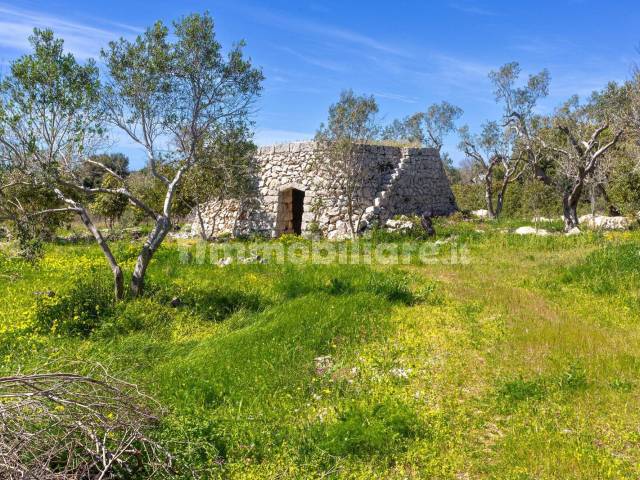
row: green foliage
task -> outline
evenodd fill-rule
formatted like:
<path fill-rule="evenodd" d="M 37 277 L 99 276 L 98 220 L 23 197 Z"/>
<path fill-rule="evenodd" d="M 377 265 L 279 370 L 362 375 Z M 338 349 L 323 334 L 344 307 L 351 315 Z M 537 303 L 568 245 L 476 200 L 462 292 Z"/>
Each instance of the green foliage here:
<path fill-rule="evenodd" d="M 256 289 L 245 288 L 241 289 L 231 289 L 227 287 L 221 286 L 212 288 L 190 288 L 176 292 L 182 303 L 183 307 L 204 320 L 213 321 L 221 321 L 227 318 L 236 312 L 244 310 L 251 312 L 257 312 L 262 310 L 268 306 L 270 302 L 268 298 L 266 298 Z"/>
<path fill-rule="evenodd" d="M 120 302 L 113 308 L 108 308 L 98 312 L 99 316 L 100 324 L 91 326 L 98 331 L 99 336 L 107 338 L 139 331 L 147 331 L 151 332 L 168 325 L 174 313 L 169 305 L 161 304 L 156 300 L 149 298 L 140 298 L 124 302 Z"/>
<path fill-rule="evenodd" d="M 375 276 L 370 278 L 367 283 L 366 288 L 370 291 L 385 298 L 389 301 L 403 303 L 410 306 L 415 300 L 415 296 L 409 287 L 408 278 L 404 275 L 399 273 L 382 276 Z"/>
<path fill-rule="evenodd" d="M 309 266 L 304 269 L 304 274 L 296 267 L 285 267 L 279 280 L 275 285 L 276 291 L 285 297 L 290 299 L 320 292 L 325 292 L 331 295 L 353 295 L 359 292 L 370 292 L 380 296 L 391 302 L 410 304 L 415 300 L 414 295 L 409 286 L 407 276 L 399 272 L 394 274 L 380 275 L 364 267 L 356 266 Z"/>
<path fill-rule="evenodd" d="M 155 211 L 161 211 L 166 193 L 166 187 L 161 181 L 153 176 L 147 169 L 131 173 L 127 179 L 127 186 L 132 194 L 142 201 Z M 137 208 L 133 209 L 134 221 L 140 222 L 147 218 L 145 212 Z M 167 166 L 159 170 L 165 175 L 172 171 Z"/>
<path fill-rule="evenodd" d="M 4 78 L 0 86 L 0 93 L 7 101 L 3 106 L 6 110 L 1 111 L 5 114 L 0 116 L 4 123 L 2 131 L 4 135 L 9 135 L 9 129 L 20 125 L 31 129 L 24 132 L 30 145 L 25 145 L 34 151 L 41 147 L 46 140 L 37 136 L 39 126 L 37 122 L 26 122 L 23 116 L 33 112 L 49 112 L 55 109 L 62 119 L 73 118 L 91 108 L 97 102 L 99 85 L 97 66 L 92 61 L 83 66 L 79 65 L 73 55 L 63 52 L 63 40 L 56 38 L 51 30 L 35 29 L 29 40 L 33 49 L 33 53 L 22 57 L 11 65 L 11 75 Z M 70 123 L 68 134 L 76 135 L 93 126 Z M 42 117 L 39 121 L 48 121 Z"/>
<path fill-rule="evenodd" d="M 328 120 L 326 125 L 321 125 L 316 135 L 316 140 L 329 144 L 335 144 L 334 147 L 342 150 L 346 149 L 350 151 L 354 148 L 353 144 L 374 140 L 377 132 L 377 127 L 375 123 L 375 116 L 378 112 L 379 108 L 373 96 L 358 96 L 351 89 L 341 92 L 339 101 L 330 106 Z"/>
<path fill-rule="evenodd" d="M 530 380 L 526 380 L 522 378 L 519 378 L 503 382 L 497 389 L 497 395 L 501 400 L 507 404 L 513 405 L 526 400 L 541 400 L 546 394 L 546 388 L 544 384 L 540 379 Z"/>
<path fill-rule="evenodd" d="M 0 192 L 0 216 L 14 219 L 6 223 L 9 231 L 19 242 L 26 258 L 38 258 L 42 242 L 50 241 L 54 238 L 56 230 L 60 227 L 70 218 L 70 214 L 66 213 L 34 215 L 30 215 L 47 209 L 58 204 L 58 198 L 46 187 L 21 183 L 26 179 L 22 175 L 26 172 L 14 172 L 6 178 L 7 184 L 15 181 L 19 183 Z M 0 174 L 0 182 L 4 183 L 5 179 Z M 6 200 L 11 198 L 11 202 Z M 20 208 L 15 207 L 20 204 Z"/>
<path fill-rule="evenodd" d="M 424 146 L 441 151 L 446 136 L 455 131 L 457 122 L 463 114 L 462 109 L 445 101 L 438 104 L 433 104 L 429 106 L 426 112 L 419 112 L 409 116 L 402 120 L 395 120 L 382 131 L 382 140 L 393 141 L 406 146 Z"/>
<path fill-rule="evenodd" d="M 614 166 L 611 174 L 608 189 L 608 193 L 612 203 L 620 209 L 624 215 L 637 215 L 640 211 L 640 170 L 638 167 L 637 159 L 630 156 L 618 159 Z"/>
<path fill-rule="evenodd" d="M 541 181 L 530 179 L 523 184 L 521 191 L 520 212 L 520 216 L 526 218 L 531 216 L 552 218 L 559 216 L 561 208 L 560 196 L 557 191 L 553 186 L 546 185 Z"/>
<path fill-rule="evenodd" d="M 323 428 L 319 436 L 318 447 L 335 456 L 383 457 L 392 455 L 406 449 L 408 441 L 417 437 L 421 432 L 422 428 L 421 423 L 416 414 L 409 406 L 398 402 L 392 399 L 388 399 L 380 403 L 372 404 L 365 402 L 355 402 L 348 404 L 338 416 L 337 421 Z"/>
<path fill-rule="evenodd" d="M 105 154 L 93 155 L 91 158 L 92 161 L 97 162 L 111 170 L 121 177 L 125 177 L 129 175 L 129 161 L 128 157 L 120 153 Z M 105 171 L 105 169 L 94 163 L 86 162 L 80 166 L 77 174 L 82 184 L 86 187 L 92 188 L 99 187 L 103 184 L 103 180 L 108 176 Z"/>
<path fill-rule="evenodd" d="M 510 410 L 514 409 L 522 402 L 540 401 L 549 396 L 555 394 L 572 394 L 585 390 L 588 386 L 587 376 L 585 370 L 578 364 L 572 363 L 568 368 L 554 375 L 546 376 L 539 376 L 530 380 L 525 379 L 521 376 L 512 380 L 506 380 L 499 384 L 496 390 L 496 394 L 501 407 Z"/>
<path fill-rule="evenodd" d="M 631 302 L 639 290 L 637 245 L 639 232 L 520 238 L 500 231 L 520 224 L 517 220 L 493 222 L 457 218 L 437 219 L 438 240 L 465 243 L 471 263 L 399 266 L 235 264 L 222 268 L 210 264 L 182 263 L 179 247 L 170 243 L 161 248 L 149 271 L 149 287 L 145 297 L 95 309 L 85 299 L 112 301 L 108 277 L 92 282 L 104 261 L 96 245 L 47 245 L 38 265 L 0 254 L 0 369 L 3 374 L 40 368 L 47 359 L 101 363 L 121 378 L 128 378 L 167 407 L 153 436 L 174 453 L 178 478 L 191 478 L 191 469 L 204 478 L 405 478 L 455 478 L 461 471 L 478 478 L 633 478 L 640 474 L 637 451 L 629 449 L 624 459 L 615 454 L 635 440 L 632 426 L 640 421 L 635 379 L 640 371 L 636 342 L 638 310 Z M 126 266 L 135 261 L 135 246 L 123 241 L 113 247 Z M 608 287 L 597 286 L 593 276 L 607 277 Z M 55 295 L 33 295 L 51 290 Z"/>
<path fill-rule="evenodd" d="M 513 219 L 521 218 L 528 219 L 534 217 L 545 217 L 552 218 L 560 215 L 561 205 L 561 197 L 555 188 L 533 179 L 529 179 L 523 182 L 515 182 L 510 184 L 505 196 L 502 217 Z M 484 185 L 480 184 L 458 183 L 451 186 L 459 209 L 463 211 L 471 211 L 481 209 L 486 209 L 485 190 Z"/>
<path fill-rule="evenodd" d="M 486 208 L 486 202 L 484 196 L 484 186 L 480 184 L 470 184 L 458 183 L 451 186 L 453 192 L 459 209 L 463 211 L 472 211 Z"/>
<path fill-rule="evenodd" d="M 575 285 L 588 289 L 594 293 L 601 295 L 632 294 L 640 289 L 640 257 L 638 245 L 634 243 L 625 243 L 620 245 L 609 245 L 591 254 L 582 262 L 567 269 L 561 277 L 563 283 L 570 285 Z"/>
<path fill-rule="evenodd" d="M 110 315 L 113 309 L 113 285 L 108 279 L 94 274 L 88 274 L 75 279 L 60 291 L 53 291 L 39 294 L 36 302 L 34 316 L 34 327 L 38 330 L 60 335 L 83 336 L 89 335 L 101 325 L 104 318 Z"/>
<path fill-rule="evenodd" d="M 104 193 L 99 193 L 94 199 L 92 205 L 92 209 L 98 214 L 107 218 L 111 227 L 113 226 L 113 222 L 119 219 L 123 214 L 128 204 L 128 199 L 125 195 L 119 194 L 116 195 Z M 103 178 L 101 186 L 104 188 L 115 189 L 120 187 L 120 181 L 110 175 L 108 175 Z"/>
<path fill-rule="evenodd" d="M 34 262 L 41 258 L 43 253 L 43 236 L 49 234 L 50 230 L 44 221 L 42 226 L 18 218 L 16 221 L 11 223 L 12 229 L 14 234 L 17 239 L 19 247 L 19 255 L 29 261 Z"/>

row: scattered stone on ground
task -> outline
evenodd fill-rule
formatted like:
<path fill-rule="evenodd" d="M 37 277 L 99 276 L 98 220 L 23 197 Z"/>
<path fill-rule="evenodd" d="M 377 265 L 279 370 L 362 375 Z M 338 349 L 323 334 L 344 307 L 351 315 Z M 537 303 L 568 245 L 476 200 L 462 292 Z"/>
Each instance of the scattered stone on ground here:
<path fill-rule="evenodd" d="M 55 292 L 51 290 L 47 290 L 45 291 L 35 291 L 33 294 L 36 296 L 50 297 L 54 297 L 55 296 Z"/>
<path fill-rule="evenodd" d="M 620 216 L 612 217 L 588 214 L 580 217 L 579 219 L 579 223 L 584 225 L 589 228 L 599 230 L 626 230 L 631 227 L 631 222 L 628 218 Z"/>
<path fill-rule="evenodd" d="M 566 236 L 572 236 L 579 235 L 583 232 L 577 227 L 572 228 L 572 229 L 565 233 Z"/>
<path fill-rule="evenodd" d="M 268 261 L 259 255 L 253 255 L 253 256 L 241 258 L 239 259 L 239 263 L 248 264 L 255 263 L 266 264 L 267 262 Z"/>
<path fill-rule="evenodd" d="M 255 255 L 248 257 L 243 257 L 237 258 L 237 263 L 244 264 L 255 264 L 253 263 L 266 264 L 268 260 L 264 258 L 259 255 Z M 230 265 L 235 261 L 233 257 L 226 257 L 221 259 L 216 262 L 217 266 L 224 267 Z"/>
<path fill-rule="evenodd" d="M 546 236 L 550 235 L 550 232 L 544 229 L 537 229 L 533 227 L 529 226 L 524 226 L 517 229 L 516 229 L 514 233 L 520 235 L 529 235 Z"/>
<path fill-rule="evenodd" d="M 475 210 L 470 212 L 474 217 L 481 218 L 487 218 L 489 217 L 489 213 L 488 210 L 484 209 L 479 209 L 481 210 Z"/>
<path fill-rule="evenodd" d="M 224 267 L 232 264 L 233 262 L 233 258 L 231 257 L 226 257 L 221 259 L 215 264 L 220 267 Z"/>
<path fill-rule="evenodd" d="M 559 220 L 563 220 L 560 218 L 552 218 L 541 216 L 537 216 L 539 217 L 535 217 L 530 220 L 534 223 L 546 223 L 553 222 Z"/>
<path fill-rule="evenodd" d="M 393 367 L 389 372 L 392 376 L 397 378 L 404 379 L 408 379 L 411 369 L 406 369 L 399 367 Z"/>
<path fill-rule="evenodd" d="M 390 218 L 385 224 L 385 229 L 393 232 L 400 233 L 405 233 L 409 231 L 413 228 L 413 224 L 410 220 L 406 219 L 399 219 L 395 220 Z"/>
<path fill-rule="evenodd" d="M 167 236 L 170 238 L 175 239 L 189 239 L 193 238 L 197 236 L 188 229 L 184 230 L 170 232 Z"/>
<path fill-rule="evenodd" d="M 320 376 L 325 373 L 333 367 L 333 360 L 331 354 L 326 356 L 322 356 L 314 358 L 315 369 L 315 373 Z"/>

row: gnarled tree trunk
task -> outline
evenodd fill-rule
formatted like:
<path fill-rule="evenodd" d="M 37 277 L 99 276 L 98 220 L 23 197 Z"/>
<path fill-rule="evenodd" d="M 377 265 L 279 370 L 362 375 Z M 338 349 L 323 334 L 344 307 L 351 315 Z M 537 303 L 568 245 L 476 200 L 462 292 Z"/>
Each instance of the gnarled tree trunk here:
<path fill-rule="evenodd" d="M 155 225 L 144 244 L 141 252 L 137 259 L 135 267 L 132 275 L 131 286 L 131 295 L 135 298 L 143 294 L 146 271 L 150 261 L 164 239 L 171 229 L 171 222 L 167 216 L 159 216 Z"/>
<path fill-rule="evenodd" d="M 122 271 L 100 231 L 94 225 L 85 209 L 81 208 L 78 212 L 83 223 L 92 234 L 96 240 L 108 262 L 113 274 L 114 282 L 114 293 L 116 300 L 121 300 L 124 296 L 124 277 Z"/>
<path fill-rule="evenodd" d="M 577 208 L 584 184 L 583 180 L 578 180 L 571 190 L 564 193 L 563 198 L 563 214 L 565 229 L 567 232 L 579 226 L 579 221 L 577 213 Z"/>
<path fill-rule="evenodd" d="M 493 188 L 492 169 L 490 168 L 487 172 L 485 176 L 485 196 L 486 208 L 488 213 L 488 217 L 491 219 L 497 218 L 494 210 L 493 199 Z"/>
<path fill-rule="evenodd" d="M 88 212 L 84 206 L 72 199 L 66 197 L 57 187 L 54 191 L 60 200 L 69 206 L 67 210 L 72 211 L 78 214 L 82 222 L 91 233 L 102 251 L 112 271 L 114 282 L 114 295 L 116 300 L 120 300 L 124 298 L 124 278 L 122 270 L 115 258 L 103 236 L 93 222 Z"/>

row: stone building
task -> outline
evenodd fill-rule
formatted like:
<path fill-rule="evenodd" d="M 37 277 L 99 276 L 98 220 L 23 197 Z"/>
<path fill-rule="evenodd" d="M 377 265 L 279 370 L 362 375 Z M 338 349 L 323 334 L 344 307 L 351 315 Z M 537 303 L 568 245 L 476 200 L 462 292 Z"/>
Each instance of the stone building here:
<path fill-rule="evenodd" d="M 257 166 L 255 197 L 245 200 L 213 200 L 201 207 L 202 221 L 195 219 L 191 233 L 198 233 L 203 223 L 206 231 L 216 237 L 224 234 L 236 236 L 257 233 L 276 237 L 286 233 L 297 234 L 318 233 L 330 239 L 349 237 L 350 229 L 347 198 L 339 185 L 341 180 L 316 142 L 304 142 L 258 148 L 255 161 Z M 436 216 L 449 215 L 456 210 L 455 200 L 438 153 L 435 149 L 364 145 L 358 157 L 362 163 L 360 187 L 356 193 L 352 215 L 353 223 L 362 231 L 375 222 L 383 223 L 397 215 L 420 215 L 427 213 Z"/>

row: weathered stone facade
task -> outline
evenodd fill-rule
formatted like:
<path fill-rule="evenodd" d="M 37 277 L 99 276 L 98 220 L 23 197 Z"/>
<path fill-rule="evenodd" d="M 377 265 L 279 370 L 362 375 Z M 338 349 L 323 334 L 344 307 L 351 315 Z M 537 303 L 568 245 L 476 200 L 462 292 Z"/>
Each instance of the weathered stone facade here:
<path fill-rule="evenodd" d="M 331 239 L 349 236 L 350 229 L 347 199 L 338 185 L 339 181 L 326 156 L 315 142 L 304 142 L 258 148 L 256 159 L 258 170 L 256 177 L 256 197 L 243 203 L 231 200 L 211 202 L 203 207 L 206 228 L 213 231 L 215 236 L 224 234 L 239 235 L 258 233 L 275 236 L 285 233 L 318 233 Z M 433 149 L 366 145 L 359 157 L 363 163 L 362 187 L 357 193 L 356 208 L 352 216 L 355 224 L 363 228 L 375 221 L 383 222 L 397 215 L 420 215 L 428 211 L 433 215 L 448 215 L 456 210 L 455 200 L 437 151 Z M 193 222 L 192 232 L 200 231 L 200 224 L 197 220 Z"/>

